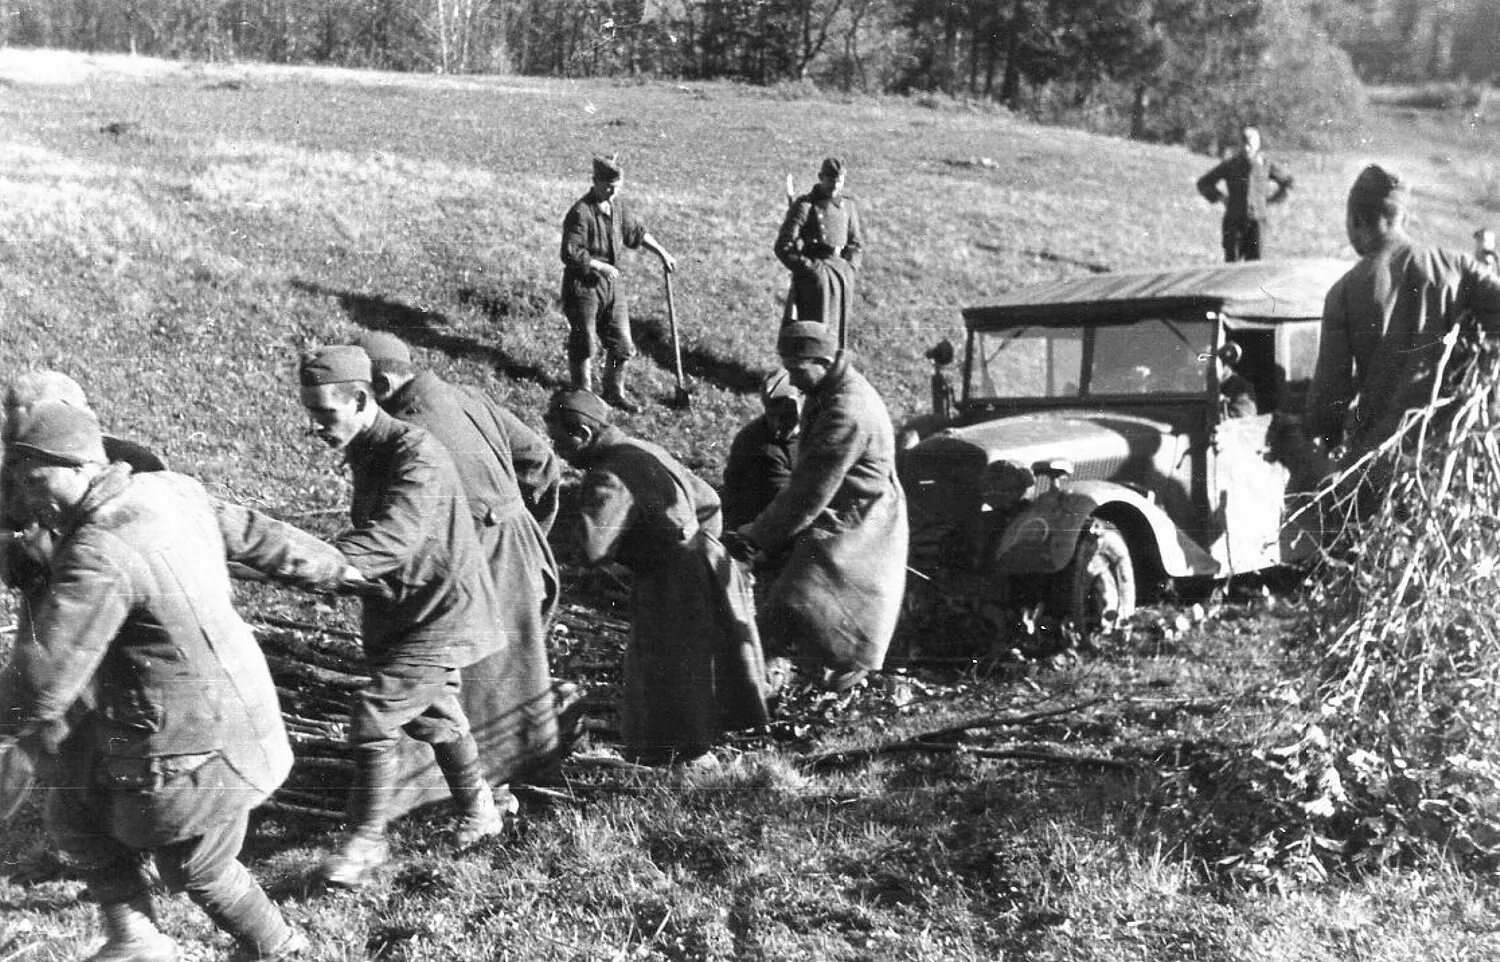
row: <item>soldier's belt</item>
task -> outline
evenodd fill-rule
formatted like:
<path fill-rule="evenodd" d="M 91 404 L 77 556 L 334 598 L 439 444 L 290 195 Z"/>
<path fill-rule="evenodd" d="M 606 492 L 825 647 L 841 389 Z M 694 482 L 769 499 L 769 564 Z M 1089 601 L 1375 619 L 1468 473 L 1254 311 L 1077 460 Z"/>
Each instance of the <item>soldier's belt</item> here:
<path fill-rule="evenodd" d="M 151 791 L 159 789 L 171 780 L 196 771 L 220 754 L 216 751 L 212 752 L 169 756 L 145 757 L 100 756 L 96 768 L 96 780 L 102 787 L 120 790 Z"/>

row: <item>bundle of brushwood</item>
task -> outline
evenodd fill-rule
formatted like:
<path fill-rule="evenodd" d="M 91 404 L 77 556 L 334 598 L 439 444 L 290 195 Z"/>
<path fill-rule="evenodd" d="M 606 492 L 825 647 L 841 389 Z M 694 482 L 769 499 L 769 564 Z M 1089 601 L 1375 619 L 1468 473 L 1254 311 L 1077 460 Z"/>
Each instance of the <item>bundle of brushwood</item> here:
<path fill-rule="evenodd" d="M 1500 823 L 1495 820 L 1500 792 L 1500 489 L 1500 349 L 1455 330 L 1447 337 L 1429 402 L 1407 414 L 1397 434 L 1327 478 L 1306 510 L 1318 512 L 1326 550 L 1310 598 L 1323 731 L 1330 737 L 1331 759 L 1343 772 L 1345 789 L 1334 793 L 1354 819 L 1385 811 L 1386 826 L 1370 829 L 1408 838 L 1421 834 L 1445 849 L 1456 848 L 1492 863 L 1500 854 Z"/>
<path fill-rule="evenodd" d="M 270 808 L 300 816 L 341 820 L 354 769 L 347 738 L 350 714 L 358 691 L 370 682 L 358 634 L 350 631 L 263 614 L 251 622 L 275 682 L 284 723 L 296 757 L 291 774 L 268 804 Z M 506 777 L 530 783 L 550 779 L 578 736 L 584 706 L 576 685 L 553 679 L 552 693 L 557 712 L 558 738 L 555 749 L 540 748 L 547 754 L 521 761 L 494 756 Z M 401 812 L 448 797 L 446 786 L 427 747 L 403 738 L 398 745 L 400 777 L 394 805 Z M 472 716 L 482 758 L 494 739 L 503 739 L 515 721 Z M 492 780 L 497 777 L 495 768 L 487 763 Z"/>
<path fill-rule="evenodd" d="M 302 624 L 266 616 L 255 624 L 256 633 L 275 682 L 285 724 L 296 758 L 292 773 L 272 801 L 273 808 L 295 814 L 334 819 L 342 817 L 345 798 L 354 771 L 346 736 L 354 693 L 369 683 L 357 635 L 310 624 Z"/>

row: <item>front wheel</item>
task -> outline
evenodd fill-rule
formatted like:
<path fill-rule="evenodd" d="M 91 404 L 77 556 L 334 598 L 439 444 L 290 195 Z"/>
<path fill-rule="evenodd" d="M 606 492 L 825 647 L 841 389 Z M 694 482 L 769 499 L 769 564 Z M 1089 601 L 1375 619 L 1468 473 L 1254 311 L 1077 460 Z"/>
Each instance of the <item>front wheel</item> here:
<path fill-rule="evenodd" d="M 1134 569 L 1128 547 L 1121 533 L 1112 523 L 1096 519 L 1081 533 L 1072 561 L 1057 577 L 1055 600 L 1056 613 L 1062 621 L 1071 623 L 1086 638 L 1119 623 L 1133 614 L 1136 608 L 1136 585 Z"/>

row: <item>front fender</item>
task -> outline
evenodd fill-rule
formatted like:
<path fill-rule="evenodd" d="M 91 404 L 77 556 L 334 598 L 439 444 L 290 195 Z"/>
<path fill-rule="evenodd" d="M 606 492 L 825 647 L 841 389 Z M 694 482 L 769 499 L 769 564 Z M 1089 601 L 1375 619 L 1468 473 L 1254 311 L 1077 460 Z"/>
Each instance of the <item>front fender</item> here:
<path fill-rule="evenodd" d="M 1048 574 L 1060 571 L 1071 561 L 1080 535 L 1095 516 L 1109 520 L 1122 530 L 1134 554 L 1146 549 L 1154 554 L 1164 574 L 1173 577 L 1218 574 L 1220 565 L 1202 548 L 1186 536 L 1156 503 L 1133 489 L 1108 481 L 1089 480 L 1066 483 L 1065 488 L 1046 491 L 1020 512 L 1004 529 L 993 559 L 993 570 L 1001 574 Z"/>

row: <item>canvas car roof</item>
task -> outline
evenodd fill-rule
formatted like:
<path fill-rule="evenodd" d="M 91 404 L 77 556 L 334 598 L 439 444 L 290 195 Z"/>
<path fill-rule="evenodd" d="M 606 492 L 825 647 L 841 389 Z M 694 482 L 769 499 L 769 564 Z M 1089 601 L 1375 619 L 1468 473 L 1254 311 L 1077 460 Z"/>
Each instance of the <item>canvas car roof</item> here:
<path fill-rule="evenodd" d="M 1308 259 L 1291 261 L 1261 261 L 1153 271 L 1095 274 L 1024 287 L 1002 294 L 985 306 L 965 308 L 962 313 L 970 329 L 1013 323 L 1022 317 L 1035 321 L 1106 320 L 1109 315 L 1130 313 L 1144 309 L 1172 309 L 1200 307 L 1243 320 L 1271 322 L 1320 318 L 1326 291 L 1352 264 L 1332 259 Z"/>

